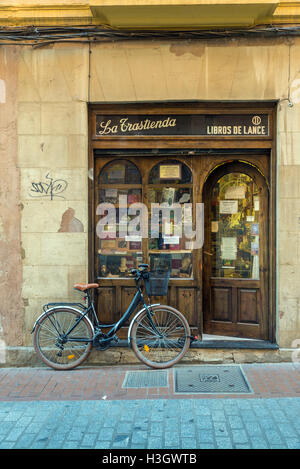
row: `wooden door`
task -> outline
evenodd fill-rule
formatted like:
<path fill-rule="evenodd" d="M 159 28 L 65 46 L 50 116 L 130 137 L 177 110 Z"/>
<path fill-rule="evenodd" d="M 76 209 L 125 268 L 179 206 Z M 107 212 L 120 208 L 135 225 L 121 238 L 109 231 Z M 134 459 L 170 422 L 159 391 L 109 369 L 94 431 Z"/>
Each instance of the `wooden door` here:
<path fill-rule="evenodd" d="M 264 177 L 253 165 L 237 162 L 222 165 L 211 174 L 204 187 L 205 221 L 205 234 L 203 267 L 204 279 L 204 291 L 203 314 L 204 333 L 217 335 L 268 340 L 268 290 L 269 268 L 268 235 L 268 188 Z"/>

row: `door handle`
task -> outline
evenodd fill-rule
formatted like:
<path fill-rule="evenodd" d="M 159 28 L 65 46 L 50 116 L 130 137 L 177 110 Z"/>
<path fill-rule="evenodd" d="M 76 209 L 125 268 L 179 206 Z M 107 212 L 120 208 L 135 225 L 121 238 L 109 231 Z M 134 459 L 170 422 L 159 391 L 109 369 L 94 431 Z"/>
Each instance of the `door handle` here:
<path fill-rule="evenodd" d="M 211 256 L 213 256 L 213 253 L 210 253 L 206 251 L 204 251 L 204 254 Z"/>

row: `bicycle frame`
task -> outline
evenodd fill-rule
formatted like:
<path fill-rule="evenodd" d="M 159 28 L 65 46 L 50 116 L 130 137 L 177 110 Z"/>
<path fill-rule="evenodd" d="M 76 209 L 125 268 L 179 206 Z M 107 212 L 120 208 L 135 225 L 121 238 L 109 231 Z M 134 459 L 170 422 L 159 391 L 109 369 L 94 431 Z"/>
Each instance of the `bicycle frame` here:
<path fill-rule="evenodd" d="M 99 322 L 95 309 L 93 301 L 92 302 L 90 294 L 87 290 L 88 306 L 80 318 L 77 318 L 74 325 L 63 335 L 65 339 L 77 326 L 84 317 L 90 312 L 92 312 L 95 322 L 96 330 L 106 327 L 105 328 L 111 327 L 111 328 L 104 339 L 110 342 L 114 337 L 116 333 L 132 315 L 138 305 L 142 303 L 148 314 L 150 322 L 153 328 L 158 335 L 161 336 L 161 333 L 157 329 L 155 325 L 152 320 L 150 309 L 152 305 L 146 305 L 143 294 L 137 280 L 136 281 L 136 285 L 137 291 L 126 311 L 117 323 L 106 325 Z M 93 342 L 94 338 L 92 339 L 80 338 L 77 337 L 73 339 L 68 337 L 68 342 Z"/>
<path fill-rule="evenodd" d="M 69 307 L 70 310 L 76 311 L 80 314 L 75 321 L 75 324 L 62 336 L 49 315 L 49 319 L 55 329 L 60 337 L 61 343 L 70 342 L 77 342 L 89 343 L 94 341 L 96 335 L 101 332 L 101 328 L 111 328 L 107 334 L 103 337 L 103 341 L 111 342 L 115 337 L 116 332 L 122 327 L 131 316 L 139 304 L 142 303 L 148 315 L 149 321 L 155 332 L 159 337 L 163 337 L 156 327 L 152 319 L 151 304 L 147 305 L 144 300 L 143 294 L 139 284 L 139 281 L 144 278 L 142 273 L 139 273 L 135 279 L 137 291 L 129 306 L 118 322 L 113 324 L 101 324 L 98 319 L 95 309 L 94 303 L 91 298 L 90 292 L 87 290 L 86 294 L 88 301 L 88 307 L 80 303 L 49 303 L 43 307 L 44 312 L 36 321 L 31 332 L 33 333 L 40 319 L 55 309 L 62 307 Z M 78 325 L 91 311 L 95 322 L 95 329 L 89 317 L 85 318 L 90 322 L 91 327 L 93 328 L 93 338 L 91 339 L 76 337 L 77 338 L 68 337 Z M 131 323 L 129 330 L 130 331 L 132 325 Z"/>

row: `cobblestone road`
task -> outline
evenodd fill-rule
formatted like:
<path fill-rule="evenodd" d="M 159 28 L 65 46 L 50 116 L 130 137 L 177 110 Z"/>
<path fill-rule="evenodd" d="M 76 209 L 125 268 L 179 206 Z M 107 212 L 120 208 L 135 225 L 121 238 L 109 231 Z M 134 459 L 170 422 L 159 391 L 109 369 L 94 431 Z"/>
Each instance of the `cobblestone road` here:
<path fill-rule="evenodd" d="M 64 401 L 0 402 L 0 449 L 44 449 L 125 449 L 209 449 L 213 448 L 224 449 L 264 449 L 300 449 L 300 398 L 272 398 L 270 399 L 203 399 L 167 400 L 97 401 Z"/>

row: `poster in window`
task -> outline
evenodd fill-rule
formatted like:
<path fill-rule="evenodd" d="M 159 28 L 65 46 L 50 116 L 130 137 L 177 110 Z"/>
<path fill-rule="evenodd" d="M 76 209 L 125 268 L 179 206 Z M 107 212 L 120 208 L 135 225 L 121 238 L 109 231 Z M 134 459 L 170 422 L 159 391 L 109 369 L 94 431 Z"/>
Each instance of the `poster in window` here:
<path fill-rule="evenodd" d="M 167 203 L 170 205 L 172 205 L 174 202 L 175 188 L 172 188 L 164 187 L 162 193 L 162 203 Z"/>
<path fill-rule="evenodd" d="M 238 200 L 221 200 L 220 203 L 220 214 L 236 214 L 238 211 Z"/>
<path fill-rule="evenodd" d="M 225 193 L 225 199 L 245 199 L 245 190 L 246 190 L 245 186 L 234 186 L 228 188 Z"/>
<path fill-rule="evenodd" d="M 174 179 L 181 179 L 181 164 L 174 164 L 170 165 L 162 164 L 159 168 L 159 175 L 160 179 L 169 179 L 167 180 Z"/>
<path fill-rule="evenodd" d="M 235 237 L 222 237 L 221 242 L 221 255 L 222 259 L 232 260 L 236 260 L 237 254 L 237 238 Z"/>

